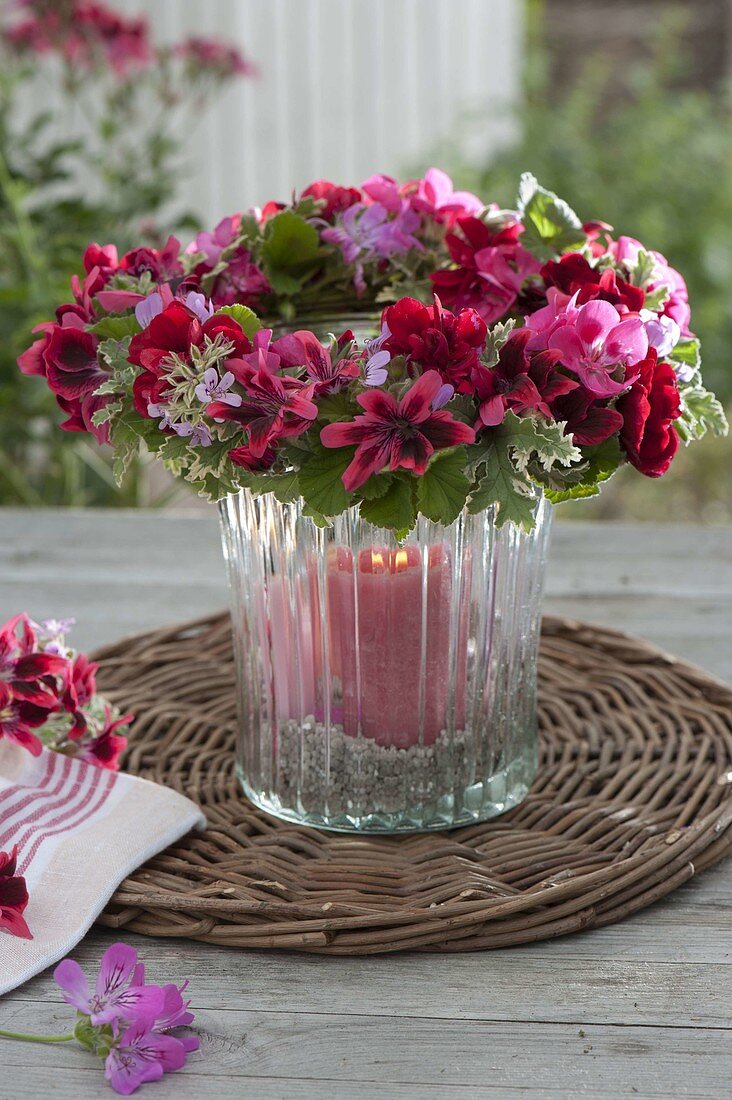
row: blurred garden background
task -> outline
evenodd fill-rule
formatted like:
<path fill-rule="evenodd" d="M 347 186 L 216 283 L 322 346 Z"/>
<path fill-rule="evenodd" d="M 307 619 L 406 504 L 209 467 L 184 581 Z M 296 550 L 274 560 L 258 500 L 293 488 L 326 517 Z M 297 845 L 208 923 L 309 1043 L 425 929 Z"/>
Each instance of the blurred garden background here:
<path fill-rule="evenodd" d="M 191 498 L 140 462 L 120 492 L 115 486 L 108 457 L 89 438 L 55 431 L 59 413 L 50 393 L 17 370 L 15 358 L 29 344 L 30 330 L 61 300 L 87 241 L 114 242 L 121 251 L 143 241 L 162 242 L 172 230 L 187 239 L 197 227 L 288 192 L 322 175 L 348 184 L 379 170 L 409 176 L 436 162 L 451 171 L 457 183 L 505 206 L 513 203 L 519 174 L 528 169 L 587 219 L 599 217 L 663 253 L 688 279 L 693 329 L 702 341 L 705 381 L 732 408 L 732 125 L 732 3 L 728 0 L 698 0 L 693 4 L 588 0 L 472 0 L 456 5 L 444 0 L 218 0 L 203 7 L 184 0 L 85 6 L 87 22 L 69 18 L 72 0 L 4 2 L 0 72 L 0 505 L 190 505 Z M 730 440 L 709 438 L 676 459 L 661 495 L 652 481 L 619 473 L 597 499 L 564 508 L 567 518 L 659 519 L 713 522 L 732 521 Z"/>

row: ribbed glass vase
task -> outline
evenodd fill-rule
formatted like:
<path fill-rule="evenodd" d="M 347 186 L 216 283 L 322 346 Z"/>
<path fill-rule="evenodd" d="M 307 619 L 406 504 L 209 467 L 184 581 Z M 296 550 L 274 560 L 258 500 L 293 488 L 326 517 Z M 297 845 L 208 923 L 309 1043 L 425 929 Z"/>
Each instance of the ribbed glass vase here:
<path fill-rule="evenodd" d="M 534 777 L 537 759 L 536 676 L 541 594 L 551 517 L 547 501 L 538 502 L 535 529 L 528 535 L 508 525 L 498 529 L 491 510 L 474 516 L 464 512 L 448 529 L 421 518 L 405 543 L 361 520 L 354 509 L 337 518 L 329 529 L 317 528 L 296 503 L 283 505 L 270 496 L 255 499 L 246 490 L 221 502 L 222 532 L 233 598 L 233 620 L 240 706 L 239 773 L 246 795 L 260 807 L 286 820 L 337 830 L 390 833 L 444 828 L 484 820 L 522 801 Z"/>

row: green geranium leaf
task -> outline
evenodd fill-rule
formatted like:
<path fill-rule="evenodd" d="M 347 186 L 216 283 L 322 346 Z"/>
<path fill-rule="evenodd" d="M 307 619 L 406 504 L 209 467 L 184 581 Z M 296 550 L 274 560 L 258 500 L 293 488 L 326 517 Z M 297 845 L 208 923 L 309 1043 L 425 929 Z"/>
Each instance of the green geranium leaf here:
<path fill-rule="evenodd" d="M 503 423 L 498 430 L 507 447 L 513 448 L 517 466 L 524 471 L 532 455 L 536 455 L 539 462 L 546 471 L 557 465 L 568 466 L 582 460 L 582 451 L 572 443 L 572 435 L 565 435 L 564 430 L 567 425 L 563 422 L 551 423 L 530 415 L 519 418 L 513 412 L 508 412 Z"/>
<path fill-rule="evenodd" d="M 353 448 L 340 448 L 330 449 L 318 446 L 311 457 L 304 463 L 299 474 L 299 483 L 300 491 L 305 502 L 309 507 L 321 515 L 327 517 L 338 515 L 347 509 L 352 501 L 352 497 L 343 486 L 342 477 L 354 454 Z"/>
<path fill-rule="evenodd" d="M 268 221 L 265 228 L 261 252 L 264 270 L 275 293 L 286 295 L 296 293 L 317 264 L 320 256 L 319 237 L 316 228 L 299 215 L 290 210 L 283 210 Z"/>
<path fill-rule="evenodd" d="M 372 475 L 365 484 L 358 489 L 357 495 L 366 501 L 376 500 L 384 496 L 391 486 L 393 479 L 393 475 L 387 472 Z"/>
<path fill-rule="evenodd" d="M 644 303 L 645 308 L 652 310 L 659 311 L 669 299 L 670 295 L 670 290 L 666 285 L 662 284 L 653 290 L 646 292 Z"/>
<path fill-rule="evenodd" d="M 470 483 L 465 475 L 467 456 L 465 447 L 457 447 L 451 452 L 434 456 L 430 462 L 424 475 L 417 480 L 417 502 L 419 511 L 432 521 L 448 526 L 454 521 L 464 508 L 470 488 Z"/>
<path fill-rule="evenodd" d="M 115 415 L 122 410 L 122 401 L 110 402 L 98 409 L 92 414 L 91 421 L 94 426 L 98 427 L 112 420 Z"/>
<path fill-rule="evenodd" d="M 610 478 L 624 462 L 624 456 L 617 437 L 611 437 L 601 444 L 585 447 L 583 452 L 585 467 L 582 471 L 581 480 L 562 489 L 549 488 L 545 490 L 547 498 L 555 505 L 569 500 L 591 497 L 600 494 L 599 485 Z M 552 472 L 560 482 L 562 475 L 571 472 L 560 469 Z"/>
<path fill-rule="evenodd" d="M 124 315 L 109 315 L 95 323 L 87 326 L 87 330 L 101 339 L 111 339 L 117 341 L 129 336 L 133 336 L 141 332 L 141 327 L 133 313 Z"/>
<path fill-rule="evenodd" d="M 630 269 L 631 278 L 630 281 L 634 285 L 644 288 L 651 279 L 656 266 L 656 261 L 653 255 L 648 251 L 641 248 L 638 252 L 637 258 L 635 263 Z"/>
<path fill-rule="evenodd" d="M 98 353 L 116 375 L 121 375 L 124 371 L 131 372 L 133 378 L 137 370 L 128 363 L 128 355 L 129 347 L 132 337 L 128 335 L 120 339 L 106 339 L 101 342 L 98 349 Z"/>
<path fill-rule="evenodd" d="M 132 462 L 139 454 L 141 441 L 145 441 L 147 447 L 151 450 L 157 450 L 165 438 L 157 429 L 155 421 L 146 420 L 133 411 L 129 411 L 115 421 L 110 428 L 110 441 L 114 449 L 113 474 L 118 485 L 122 483 L 124 477 Z M 151 427 L 161 439 L 161 443 L 155 440 L 150 431 Z"/>
<path fill-rule="evenodd" d="M 344 390 L 333 394 L 328 394 L 318 399 L 318 419 L 330 422 L 337 422 L 350 420 L 357 408 Z"/>
<path fill-rule="evenodd" d="M 499 528 L 509 521 L 528 532 L 535 526 L 535 511 L 536 501 L 531 483 L 526 475 L 519 472 L 514 465 L 508 450 L 501 441 L 497 441 L 486 449 L 481 464 L 485 471 L 469 500 L 468 508 L 471 513 L 478 513 L 493 505 L 497 506 L 496 524 Z"/>
<path fill-rule="evenodd" d="M 700 368 L 701 364 L 700 343 L 698 339 L 694 338 L 684 338 L 679 341 L 668 356 L 669 359 L 677 363 L 683 364 L 696 370 Z"/>
<path fill-rule="evenodd" d="M 266 480 L 270 483 L 269 489 L 280 503 L 285 504 L 291 503 L 299 499 L 300 495 L 299 476 L 297 471 L 290 471 L 280 475 L 270 475 Z"/>
<path fill-rule="evenodd" d="M 262 324 L 256 314 L 249 308 L 241 304 L 233 304 L 235 305 L 224 306 L 217 309 L 215 315 L 225 314 L 232 317 L 240 326 L 246 335 L 251 338 L 262 328 Z"/>
<path fill-rule="evenodd" d="M 189 439 L 175 435 L 168 435 L 159 449 L 159 455 L 168 470 L 176 476 L 182 476 L 190 464 L 191 456 L 191 450 L 189 446 Z"/>
<path fill-rule="evenodd" d="M 552 192 L 542 187 L 531 173 L 525 173 L 521 176 L 518 199 L 518 210 L 525 227 L 520 243 L 539 259 L 544 261 L 552 259 L 563 252 L 583 245 L 586 237 L 577 214 L 562 200 Z"/>
<path fill-rule="evenodd" d="M 396 530 L 402 535 L 409 532 L 416 521 L 416 513 L 413 490 L 412 478 L 395 477 L 384 495 L 376 499 L 362 502 L 360 512 L 362 518 L 376 526 Z"/>
<path fill-rule="evenodd" d="M 488 367 L 493 367 L 498 363 L 500 350 L 506 342 L 511 332 L 515 326 L 515 319 L 510 319 L 505 322 L 499 322 L 494 324 L 488 331 L 485 349 L 481 356 L 481 362 Z"/>
<path fill-rule="evenodd" d="M 699 384 L 680 386 L 682 414 L 674 423 L 680 438 L 685 444 L 700 439 L 709 431 L 718 436 L 723 436 L 728 433 L 729 427 L 723 407 L 715 395 Z"/>

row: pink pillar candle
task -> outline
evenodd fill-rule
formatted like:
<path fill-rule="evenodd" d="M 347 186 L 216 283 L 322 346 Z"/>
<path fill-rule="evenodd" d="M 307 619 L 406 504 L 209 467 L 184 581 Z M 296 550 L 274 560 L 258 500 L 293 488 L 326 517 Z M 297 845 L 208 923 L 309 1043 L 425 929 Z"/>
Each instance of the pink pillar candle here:
<path fill-rule="evenodd" d="M 448 546 L 437 543 L 429 548 L 426 570 L 418 547 L 364 550 L 358 554 L 355 577 L 353 553 L 342 547 L 331 551 L 327 565 L 327 585 L 330 661 L 334 684 L 340 683 L 343 707 L 342 720 L 346 733 L 355 735 L 359 732 L 382 745 L 404 748 L 420 743 L 431 745 L 445 728 L 450 694 L 450 631 L 452 592 L 452 570 Z M 456 721 L 462 722 L 464 661 L 456 661 L 457 685 Z M 455 639 L 460 655 L 463 639 Z"/>

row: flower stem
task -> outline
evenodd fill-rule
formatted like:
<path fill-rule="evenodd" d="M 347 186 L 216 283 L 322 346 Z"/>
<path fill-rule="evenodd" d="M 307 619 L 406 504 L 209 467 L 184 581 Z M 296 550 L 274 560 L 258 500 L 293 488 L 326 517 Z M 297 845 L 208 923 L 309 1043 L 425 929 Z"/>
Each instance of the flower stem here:
<path fill-rule="evenodd" d="M 55 1036 L 45 1036 L 21 1033 L 17 1033 L 0 1029 L 0 1037 L 30 1042 L 51 1044 L 72 1041 L 76 1037 L 73 1033 Z"/>

